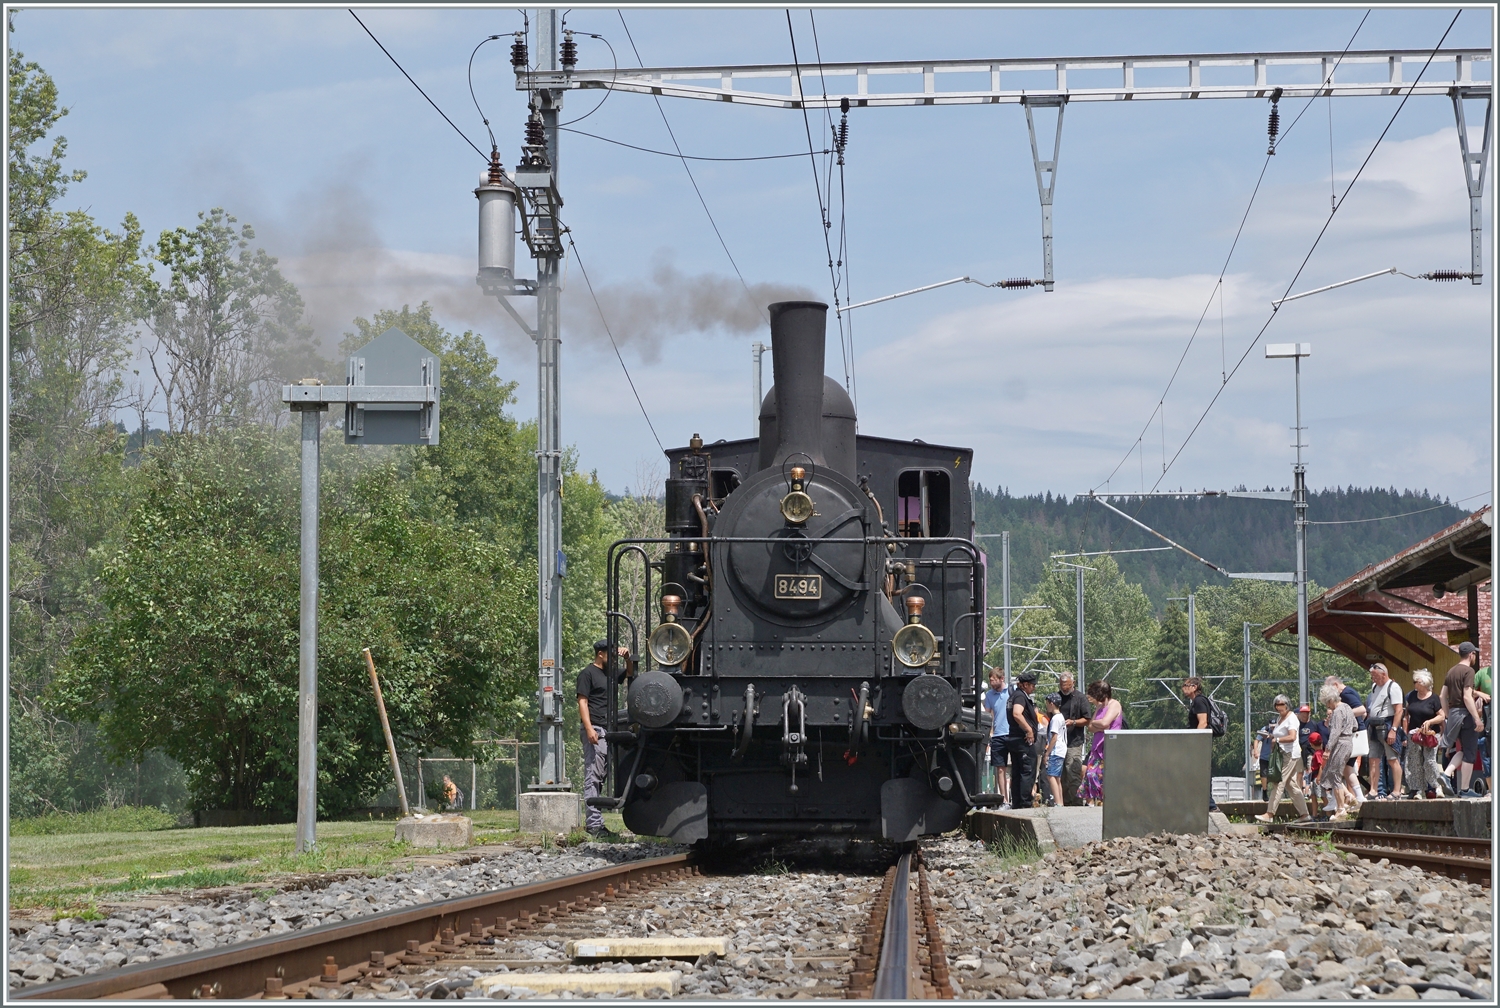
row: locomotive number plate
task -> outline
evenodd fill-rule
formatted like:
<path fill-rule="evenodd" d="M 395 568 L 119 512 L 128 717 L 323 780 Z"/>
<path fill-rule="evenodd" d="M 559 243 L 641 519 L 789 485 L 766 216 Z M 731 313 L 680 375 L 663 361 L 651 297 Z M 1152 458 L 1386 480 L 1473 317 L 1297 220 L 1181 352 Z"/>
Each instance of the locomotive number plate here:
<path fill-rule="evenodd" d="M 821 599 L 822 583 L 822 575 L 776 575 L 775 580 L 775 597 L 779 599 Z"/>

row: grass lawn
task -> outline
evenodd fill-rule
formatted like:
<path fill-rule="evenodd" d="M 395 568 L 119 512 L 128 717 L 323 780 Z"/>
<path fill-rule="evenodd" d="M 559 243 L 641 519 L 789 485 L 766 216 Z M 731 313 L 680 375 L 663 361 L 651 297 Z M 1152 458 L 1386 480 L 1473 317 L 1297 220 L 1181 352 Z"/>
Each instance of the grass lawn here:
<path fill-rule="evenodd" d="M 9 836 L 10 906 L 15 909 L 43 907 L 88 914 L 101 897 L 162 888 L 198 888 L 253 883 L 288 873 L 315 873 L 354 868 L 378 875 L 392 870 L 392 861 L 421 851 L 394 842 L 393 819 L 318 823 L 318 848 L 300 857 L 296 856 L 293 824 L 116 832 L 53 833 Z M 469 813 L 474 820 L 476 843 L 535 842 L 537 837 L 519 834 L 516 811 L 480 811 Z M 616 832 L 623 828 L 618 814 L 606 815 L 607 824 Z"/>

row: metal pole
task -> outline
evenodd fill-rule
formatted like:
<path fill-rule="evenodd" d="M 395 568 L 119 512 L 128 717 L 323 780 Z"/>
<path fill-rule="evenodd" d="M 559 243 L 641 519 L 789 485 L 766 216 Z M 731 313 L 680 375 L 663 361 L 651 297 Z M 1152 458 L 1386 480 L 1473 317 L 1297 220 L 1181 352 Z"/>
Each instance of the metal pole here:
<path fill-rule="evenodd" d="M 470 793 L 471 811 L 477 810 L 477 762 L 471 758 L 471 789 Z"/>
<path fill-rule="evenodd" d="M 326 406 L 303 404 L 300 410 L 302 415 L 301 448 L 300 624 L 299 667 L 297 814 L 295 852 L 301 855 L 316 846 L 317 796 L 317 636 L 319 517 L 320 436 L 321 416 Z"/>
<path fill-rule="evenodd" d="M 1243 656 L 1243 723 L 1245 762 L 1244 766 L 1245 782 L 1244 800 L 1252 800 L 1255 773 L 1251 756 L 1251 733 L 1252 729 L 1251 704 L 1251 623 L 1244 621 L 1242 646 Z"/>
<path fill-rule="evenodd" d="M 1304 465 L 1302 460 L 1303 436 L 1300 405 L 1300 356 L 1294 358 L 1296 413 L 1296 461 L 1294 467 L 1294 496 L 1298 643 L 1297 644 L 1299 704 L 1309 703 L 1309 659 L 1306 538 L 1307 514 L 1307 503 Z"/>
<path fill-rule="evenodd" d="M 1191 591 L 1187 597 L 1188 609 L 1188 673 L 1189 677 L 1196 676 L 1196 626 L 1195 595 Z"/>
<path fill-rule="evenodd" d="M 410 816 L 410 810 L 396 751 L 371 650 L 367 647 L 362 650 L 371 679 L 380 720 L 388 750 L 397 789 L 402 817 Z"/>
<path fill-rule="evenodd" d="M 757 341 L 752 344 L 752 359 L 753 391 L 754 399 L 752 405 L 752 437 L 758 436 L 760 415 L 763 398 L 763 382 L 762 359 L 764 351 L 769 348 L 763 343 Z"/>
<path fill-rule="evenodd" d="M 1082 690 L 1086 687 L 1085 670 L 1085 648 L 1084 633 L 1085 627 L 1084 604 L 1084 569 L 1080 566 L 1075 569 L 1076 579 L 1076 646 L 1077 668 L 1077 688 Z"/>
<path fill-rule="evenodd" d="M 1006 685 L 1011 686 L 1011 591 L 1010 568 L 1010 532 L 1006 531 L 1001 533 L 1002 563 L 1003 651 L 1003 667 Z"/>
<path fill-rule="evenodd" d="M 539 395 L 538 502 L 539 633 L 538 712 L 539 765 L 534 789 L 569 791 L 565 762 L 561 603 L 564 562 L 561 538 L 560 330 L 559 302 L 561 250 L 537 259 L 537 335 Z M 554 8 L 535 11 L 537 70 L 559 71 L 558 13 Z M 536 99 L 543 122 L 554 187 L 558 176 L 558 121 L 563 89 L 540 89 Z"/>

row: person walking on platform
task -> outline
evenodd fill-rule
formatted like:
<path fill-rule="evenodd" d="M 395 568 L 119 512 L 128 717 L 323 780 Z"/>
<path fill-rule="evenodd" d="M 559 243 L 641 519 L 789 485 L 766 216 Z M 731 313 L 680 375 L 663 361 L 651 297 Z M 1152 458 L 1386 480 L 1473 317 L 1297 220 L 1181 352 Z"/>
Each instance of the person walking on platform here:
<path fill-rule="evenodd" d="M 1480 711 L 1480 700 L 1474 686 L 1474 672 L 1479 662 L 1479 650 L 1471 641 L 1464 641 L 1458 647 L 1459 661 L 1448 671 L 1441 695 L 1442 708 L 1446 718 L 1459 718 L 1463 721 L 1457 733 L 1457 747 L 1460 758 L 1458 770 L 1458 798 L 1481 797 L 1469 788 L 1478 760 L 1478 741 L 1483 729 L 1483 721 Z"/>
<path fill-rule="evenodd" d="M 1010 731 L 1010 760 L 1011 772 L 1010 791 L 1013 809 L 1031 808 L 1036 778 L 1036 747 L 1039 730 L 1037 714 L 1032 698 L 1036 688 L 1036 674 L 1028 671 L 1017 674 L 1015 687 L 1008 698 Z"/>
<path fill-rule="evenodd" d="M 1083 779 L 1083 769 L 1086 728 L 1093 715 L 1089 702 L 1075 687 L 1075 681 L 1072 675 L 1064 672 L 1059 678 L 1059 710 L 1064 719 L 1067 733 L 1066 750 L 1061 784 L 1064 805 L 1083 805 L 1080 790 Z"/>
<path fill-rule="evenodd" d="M 601 811 L 588 803 L 587 798 L 599 796 L 607 773 L 607 745 L 605 735 L 610 726 L 606 725 L 609 695 L 623 676 L 633 676 L 636 664 L 630 657 L 629 649 L 623 646 L 618 647 L 618 655 L 623 661 L 624 668 L 616 670 L 612 675 L 606 672 L 609 645 L 606 640 L 596 642 L 594 660 L 581 670 L 577 678 L 576 691 L 580 717 L 580 733 L 584 759 L 585 778 L 584 787 L 587 832 L 595 836 L 609 836 Z"/>
<path fill-rule="evenodd" d="M 1357 803 L 1351 790 L 1347 787 L 1346 776 L 1355 735 L 1357 731 L 1354 714 L 1342 698 L 1340 685 L 1326 681 L 1319 693 L 1320 701 L 1328 712 L 1325 720 L 1329 734 L 1325 744 L 1325 764 L 1322 779 L 1324 786 L 1332 791 L 1337 806 L 1332 821 L 1348 820 L 1350 807 L 1357 808 Z"/>
<path fill-rule="evenodd" d="M 1402 788 L 1401 752 L 1399 738 L 1401 729 L 1404 699 L 1398 684 L 1392 681 L 1385 664 L 1376 662 L 1370 668 L 1372 687 L 1366 701 L 1371 786 L 1377 800 L 1398 796 Z M 1392 782 L 1388 791 L 1385 784 L 1385 773 L 1390 772 Z"/>
<path fill-rule="evenodd" d="M 1412 671 L 1414 689 L 1406 695 L 1402 716 L 1408 738 L 1404 777 L 1406 797 L 1416 799 L 1446 795 L 1449 790 L 1437 764 L 1437 751 L 1445 718 L 1440 697 L 1434 692 L 1431 672 L 1425 668 Z"/>
<path fill-rule="evenodd" d="M 1274 822 L 1276 812 L 1284 794 L 1289 792 L 1293 805 L 1299 816 L 1298 822 L 1312 821 L 1300 785 L 1303 763 L 1298 736 L 1298 718 L 1292 711 L 1289 698 L 1279 694 L 1273 701 L 1273 707 L 1281 720 L 1276 724 L 1265 744 L 1273 747 L 1270 771 L 1272 789 L 1266 813 L 1254 817 L 1264 823 Z"/>
<path fill-rule="evenodd" d="M 1098 680 L 1088 685 L 1087 694 L 1094 702 L 1093 716 L 1086 727 L 1094 733 L 1084 768 L 1084 781 L 1079 794 L 1086 805 L 1102 805 L 1104 797 L 1103 783 L 1104 779 L 1106 731 L 1119 730 L 1123 727 L 1123 711 L 1119 701 L 1113 699 L 1111 686 L 1105 680 Z"/>
<path fill-rule="evenodd" d="M 1004 668 L 996 667 L 989 671 L 989 688 L 982 697 L 982 705 L 992 716 L 992 733 L 990 743 L 990 764 L 994 771 L 996 791 L 1002 798 L 1001 810 L 1010 808 L 1008 770 L 1009 736 L 1008 701 L 1011 691 L 1006 684 Z"/>

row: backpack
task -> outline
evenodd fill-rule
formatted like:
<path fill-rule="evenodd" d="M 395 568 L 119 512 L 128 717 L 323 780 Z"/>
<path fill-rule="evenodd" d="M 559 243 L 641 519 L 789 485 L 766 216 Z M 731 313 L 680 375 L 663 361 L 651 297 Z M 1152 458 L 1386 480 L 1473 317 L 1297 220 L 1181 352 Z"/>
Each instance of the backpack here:
<path fill-rule="evenodd" d="M 1205 697 L 1209 703 L 1208 725 L 1214 738 L 1222 737 L 1227 733 L 1228 721 L 1227 715 L 1215 704 L 1211 697 Z"/>

